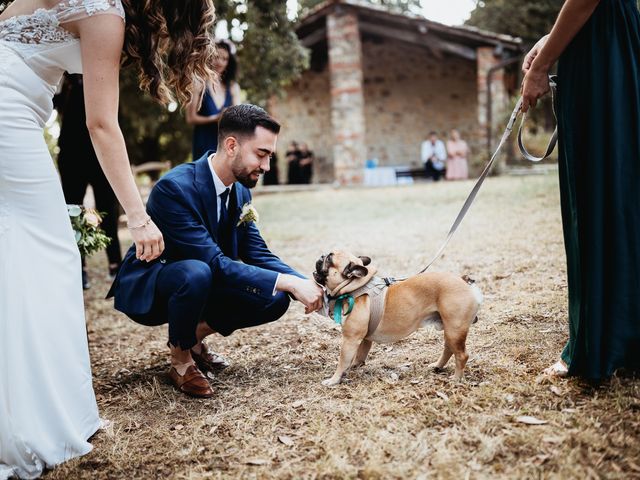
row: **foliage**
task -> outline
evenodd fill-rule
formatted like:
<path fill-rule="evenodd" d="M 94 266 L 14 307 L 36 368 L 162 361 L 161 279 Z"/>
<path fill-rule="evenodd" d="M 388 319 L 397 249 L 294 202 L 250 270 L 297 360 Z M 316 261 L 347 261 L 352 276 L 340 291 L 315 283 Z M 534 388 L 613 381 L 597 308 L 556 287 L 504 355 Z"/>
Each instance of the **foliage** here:
<path fill-rule="evenodd" d="M 94 210 L 78 205 L 67 205 L 68 211 L 78 247 L 82 256 L 86 257 L 107 247 L 111 240 L 103 231 L 99 226 L 102 220 L 101 214 Z"/>
<path fill-rule="evenodd" d="M 564 0 L 538 0 L 534 2 L 527 0 L 477 0 L 475 9 L 471 13 L 470 17 L 466 23 L 483 29 L 506 34 L 522 38 L 525 43 L 534 43 L 541 37 L 550 31 Z"/>
<path fill-rule="evenodd" d="M 243 7 L 232 14 L 242 25 L 246 25 L 246 33 L 238 49 L 238 57 L 240 68 L 240 84 L 247 95 L 248 100 L 254 103 L 264 105 L 271 96 L 280 94 L 285 87 L 308 67 L 308 52 L 299 42 L 293 28 L 293 24 L 287 17 L 285 0 L 251 0 L 246 11 Z"/>
<path fill-rule="evenodd" d="M 243 35 L 238 44 L 239 76 L 238 82 L 245 93 L 247 102 L 265 105 L 269 97 L 279 94 L 288 83 L 297 78 L 308 64 L 307 54 L 295 35 L 292 22 L 286 17 L 286 2 L 282 0 L 217 0 L 216 8 L 219 23 L 223 19 Z M 174 165 L 182 163 L 189 159 L 191 149 L 192 127 L 186 124 L 181 108 L 170 111 L 165 107 L 157 104 L 139 91 L 135 72 L 124 70 L 121 75 L 120 121 L 126 140 L 131 162 L 137 164 L 149 161 L 171 161 Z"/>

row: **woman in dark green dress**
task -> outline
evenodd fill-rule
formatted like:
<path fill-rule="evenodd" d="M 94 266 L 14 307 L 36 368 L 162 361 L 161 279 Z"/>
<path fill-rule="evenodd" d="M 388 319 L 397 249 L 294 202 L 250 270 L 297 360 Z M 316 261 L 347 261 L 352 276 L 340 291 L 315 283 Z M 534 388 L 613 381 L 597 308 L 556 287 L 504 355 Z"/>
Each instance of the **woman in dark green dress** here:
<path fill-rule="evenodd" d="M 547 76 L 550 68 L 558 58 L 558 112 L 560 189 L 568 276 L 570 337 L 559 362 L 547 369 L 546 373 L 576 375 L 595 382 L 608 377 L 620 367 L 640 371 L 640 19 L 635 0 L 567 0 L 550 34 L 539 42 L 526 57 L 523 68 L 526 74 L 523 83 L 523 111 L 549 90 Z"/>

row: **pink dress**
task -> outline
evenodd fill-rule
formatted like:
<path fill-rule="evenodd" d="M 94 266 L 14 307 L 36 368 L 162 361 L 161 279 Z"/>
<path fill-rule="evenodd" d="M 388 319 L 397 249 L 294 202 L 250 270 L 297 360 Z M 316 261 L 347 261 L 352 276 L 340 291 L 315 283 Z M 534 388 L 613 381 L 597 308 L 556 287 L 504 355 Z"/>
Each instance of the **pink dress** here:
<path fill-rule="evenodd" d="M 454 141 L 448 139 L 447 144 L 448 158 L 447 162 L 446 177 L 447 180 L 460 180 L 468 178 L 468 169 L 467 158 L 469 150 L 467 143 L 463 140 Z"/>

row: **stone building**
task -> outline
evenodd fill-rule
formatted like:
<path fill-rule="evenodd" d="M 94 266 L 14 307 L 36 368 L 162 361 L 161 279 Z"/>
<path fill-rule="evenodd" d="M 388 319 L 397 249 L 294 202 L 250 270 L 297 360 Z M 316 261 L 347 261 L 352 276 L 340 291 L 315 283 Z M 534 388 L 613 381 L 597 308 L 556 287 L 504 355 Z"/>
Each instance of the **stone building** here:
<path fill-rule="evenodd" d="M 444 136 L 452 128 L 458 128 L 471 146 L 473 155 L 484 158 L 488 135 L 488 122 L 503 113 L 507 100 L 507 91 L 515 88 L 516 75 L 505 75 L 501 65 L 515 63 L 522 53 L 519 39 L 467 27 L 450 27 L 416 16 L 395 13 L 357 0 L 329 0 L 316 7 L 300 20 L 296 32 L 300 40 L 311 52 L 310 68 L 284 92 L 283 98 L 274 98 L 268 107 L 283 125 L 279 146 L 281 172 L 286 172 L 285 150 L 291 140 L 306 141 L 315 153 L 314 182 L 362 183 L 366 159 L 377 158 L 380 166 L 420 167 L 420 144 L 432 129 Z M 489 72 L 491 89 L 487 91 Z M 486 108 L 490 100 L 492 109 Z"/>

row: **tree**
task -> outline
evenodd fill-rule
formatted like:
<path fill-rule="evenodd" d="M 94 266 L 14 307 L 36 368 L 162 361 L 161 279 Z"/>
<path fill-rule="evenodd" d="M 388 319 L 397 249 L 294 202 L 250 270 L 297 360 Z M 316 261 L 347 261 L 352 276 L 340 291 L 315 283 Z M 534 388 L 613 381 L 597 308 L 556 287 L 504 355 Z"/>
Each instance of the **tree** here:
<path fill-rule="evenodd" d="M 525 44 L 533 44 L 542 36 L 549 32 L 565 0 L 538 0 L 534 2 L 527 0 L 477 0 L 476 6 L 466 23 L 472 26 L 495 32 L 503 33 L 522 38 Z"/>

